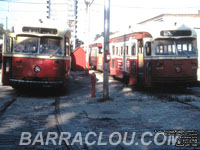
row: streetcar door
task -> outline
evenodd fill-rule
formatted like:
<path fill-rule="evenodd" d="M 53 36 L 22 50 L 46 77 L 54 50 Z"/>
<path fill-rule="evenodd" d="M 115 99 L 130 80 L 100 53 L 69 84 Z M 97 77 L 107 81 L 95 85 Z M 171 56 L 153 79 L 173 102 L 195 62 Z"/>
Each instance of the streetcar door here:
<path fill-rule="evenodd" d="M 139 39 L 137 42 L 138 56 L 138 78 L 139 82 L 142 81 L 143 81 L 144 77 L 144 52 L 143 39 Z"/>
<path fill-rule="evenodd" d="M 145 74 L 145 85 L 146 87 L 150 87 L 152 86 L 151 83 L 151 68 L 152 70 L 151 64 L 151 60 L 147 59 L 145 59 L 145 65 L 144 63 L 145 68 L 144 66 Z M 151 46 L 151 42 L 147 40 L 144 45 L 144 58 L 151 58 L 151 50 L 152 52 L 151 48 L 152 50 Z"/>
<path fill-rule="evenodd" d="M 2 85 L 9 85 L 9 79 L 11 78 L 12 66 L 12 53 L 13 41 L 11 37 L 7 35 L 4 35 L 3 41 L 4 40 L 3 46 L 2 61 Z"/>

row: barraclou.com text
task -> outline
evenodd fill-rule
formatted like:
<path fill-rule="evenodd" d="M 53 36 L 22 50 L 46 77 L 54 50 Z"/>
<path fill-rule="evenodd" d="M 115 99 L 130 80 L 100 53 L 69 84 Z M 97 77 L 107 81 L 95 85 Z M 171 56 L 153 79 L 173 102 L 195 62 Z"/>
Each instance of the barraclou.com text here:
<path fill-rule="evenodd" d="M 145 132 L 141 135 L 140 136 L 139 140 L 136 141 L 136 132 L 129 133 L 127 132 L 122 133 L 116 132 L 111 133 L 106 140 L 105 136 L 103 132 L 98 133 L 98 134 L 94 132 L 87 132 L 89 133 L 83 135 L 81 132 L 77 132 L 73 137 L 72 134 L 68 132 L 62 132 L 59 134 L 56 132 L 48 132 L 47 135 L 43 135 L 43 133 L 42 132 L 38 132 L 35 136 L 34 138 L 31 133 L 32 132 L 23 132 L 22 131 L 20 140 L 19 145 L 47 145 L 51 144 L 56 145 L 62 145 L 63 143 L 69 145 L 79 144 L 80 145 L 87 144 L 88 146 L 97 145 L 107 145 L 109 144 L 115 146 L 121 144 L 123 144 L 129 146 L 135 144 L 133 145 L 138 145 L 140 144 L 148 146 L 149 145 L 153 144 L 153 143 L 159 146 L 164 144 L 171 145 L 175 145 L 178 138 L 178 136 L 167 136 L 162 133 L 158 133 L 154 134 L 150 132 Z"/>

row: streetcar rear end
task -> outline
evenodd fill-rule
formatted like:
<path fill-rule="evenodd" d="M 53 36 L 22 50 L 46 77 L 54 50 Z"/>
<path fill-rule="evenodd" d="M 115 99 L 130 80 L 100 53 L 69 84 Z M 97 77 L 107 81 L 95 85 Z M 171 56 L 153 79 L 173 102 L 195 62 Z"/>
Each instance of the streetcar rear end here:
<path fill-rule="evenodd" d="M 102 43 L 94 43 L 89 46 L 90 47 L 89 62 L 90 68 L 101 71 L 103 70 L 103 54 Z"/>

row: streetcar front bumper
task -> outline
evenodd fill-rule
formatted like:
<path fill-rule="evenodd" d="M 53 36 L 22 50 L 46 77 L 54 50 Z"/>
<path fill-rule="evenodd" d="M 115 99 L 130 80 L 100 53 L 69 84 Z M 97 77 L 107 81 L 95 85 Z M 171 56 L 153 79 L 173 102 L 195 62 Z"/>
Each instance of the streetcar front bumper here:
<path fill-rule="evenodd" d="M 169 86 L 167 85 L 171 86 L 173 85 L 174 86 L 178 86 L 193 87 L 198 86 L 197 77 L 195 76 L 191 76 L 193 77 L 162 77 L 152 78 L 152 83 L 153 85 L 157 85 L 161 84 L 165 86 Z"/>
<path fill-rule="evenodd" d="M 15 88 L 18 87 L 31 87 L 29 88 L 36 87 L 49 87 L 56 88 L 64 86 L 65 82 L 63 81 L 37 81 L 25 80 L 9 79 L 9 82 L 11 86 Z"/>

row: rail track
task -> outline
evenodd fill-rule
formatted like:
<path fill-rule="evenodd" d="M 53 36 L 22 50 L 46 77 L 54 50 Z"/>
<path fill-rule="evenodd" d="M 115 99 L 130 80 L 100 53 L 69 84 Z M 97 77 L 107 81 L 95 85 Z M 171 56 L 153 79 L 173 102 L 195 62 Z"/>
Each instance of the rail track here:
<path fill-rule="evenodd" d="M 61 117 L 60 116 L 60 98 L 56 98 L 55 101 L 55 113 L 56 125 L 59 132 L 59 133 L 64 132 L 64 131 L 61 125 L 60 125 L 62 121 Z M 66 150 L 89 150 L 88 146 L 85 144 L 81 147 L 78 147 L 76 144 L 72 145 L 68 145 L 65 143 Z M 100 149 L 96 147 L 98 146 L 92 146 L 92 150 L 98 150 Z M 72 141 L 73 140 L 69 139 L 69 143 L 72 143 Z"/>
<path fill-rule="evenodd" d="M 185 98 L 180 98 L 179 96 L 183 95 L 181 94 L 185 94 L 185 93 L 180 94 L 176 95 L 169 93 L 167 93 L 157 94 L 147 93 L 158 98 L 159 99 L 166 100 L 170 102 L 177 102 L 188 106 L 195 110 L 200 111 L 200 107 L 195 105 L 189 102 L 194 101 L 198 101 L 192 98 L 192 96 L 193 96 L 200 97 L 194 93 L 189 93 L 189 95 L 186 94 L 188 93 L 186 93 Z M 200 104 L 200 99 L 199 102 Z"/>
<path fill-rule="evenodd" d="M 55 112 L 56 125 L 59 133 L 64 132 L 64 131 L 60 124 L 61 124 L 60 109 L 60 98 L 56 98 L 55 101 L 55 109 L 54 114 Z M 75 145 L 71 146 L 73 145 L 68 145 L 65 143 L 66 150 L 80 150 L 82 149 L 78 148 L 79 147 Z M 71 139 L 70 142 L 71 144 Z"/>
<path fill-rule="evenodd" d="M 197 106 L 184 101 L 178 100 L 180 99 L 175 99 L 174 101 L 187 105 L 193 108 L 193 109 L 197 109 L 196 110 L 200 111 L 200 107 Z"/>
<path fill-rule="evenodd" d="M 51 129 L 43 129 L 43 128 L 46 123 L 44 120 L 49 115 L 49 111 L 48 114 L 42 114 L 41 116 L 41 113 L 35 114 L 31 115 L 31 113 L 28 115 L 24 114 L 26 113 L 17 112 L 16 110 L 21 110 L 18 107 L 20 106 L 29 108 L 31 112 L 31 108 L 32 107 L 26 106 L 29 104 L 24 104 L 18 101 L 17 102 L 18 97 L 14 97 L 10 100 L 8 99 L 0 108 L 0 116 L 2 120 L 0 128 L 0 132 L 4 133 L 0 136 L 0 149 L 3 148 L 3 149 L 7 148 L 9 149 L 18 150 L 26 148 L 31 149 L 42 149 L 43 146 L 31 145 L 25 146 L 20 146 L 18 142 L 19 141 L 20 133 L 26 131 L 30 132 L 30 133 L 34 134 L 38 132 L 37 130 L 42 130 L 43 133 L 48 133 L 46 132 L 52 131 L 56 132 L 59 134 L 64 131 L 61 126 L 60 107 L 60 98 L 56 98 L 54 102 L 54 121 L 53 120 L 53 116 L 51 121 L 55 122 L 55 126 L 50 128 Z M 16 119 L 19 120 L 25 123 L 26 125 L 20 127 L 9 131 L 3 132 L 4 128 L 4 126 L 9 126 L 9 124 L 7 125 L 6 123 L 14 118 L 18 118 Z M 48 148 L 50 149 L 71 150 L 83 150 L 78 147 L 79 146 L 73 145 L 67 145 L 67 144 L 63 142 L 61 147 L 54 147 L 53 145 Z M 36 106 L 37 107 L 44 107 L 42 106 L 48 107 L 44 104 Z M 12 107 L 11 106 L 15 103 L 17 103 L 16 106 Z M 24 109 L 23 111 L 28 111 L 28 109 Z M 13 118 L 9 118 L 10 114 Z M 36 99 L 34 99 L 30 101 L 34 101 Z M 10 108 L 8 112 L 6 111 Z M 17 117 L 14 116 L 16 115 Z"/>
<path fill-rule="evenodd" d="M 17 98 L 15 97 L 13 98 L 9 101 L 6 102 L 0 109 L 0 116 L 2 116 L 6 111 L 9 107 L 11 105 L 15 102 Z"/>

